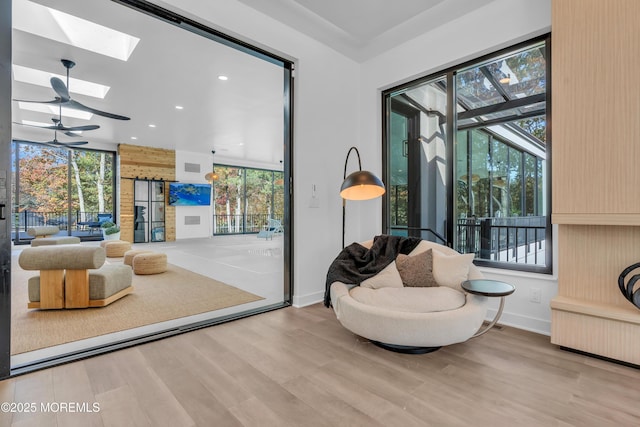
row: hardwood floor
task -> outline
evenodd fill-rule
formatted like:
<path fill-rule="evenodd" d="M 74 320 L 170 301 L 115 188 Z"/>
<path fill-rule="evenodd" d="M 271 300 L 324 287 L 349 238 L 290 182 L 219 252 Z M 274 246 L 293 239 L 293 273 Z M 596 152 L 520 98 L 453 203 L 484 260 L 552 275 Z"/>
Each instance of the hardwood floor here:
<path fill-rule="evenodd" d="M 481 337 L 425 355 L 404 355 L 383 350 L 341 328 L 331 310 L 318 305 L 300 309 L 287 308 L 14 378 L 0 382 L 0 401 L 14 405 L 31 404 L 35 412 L 0 413 L 0 426 L 172 426 L 554 426 L 640 426 L 640 370 L 560 350 L 549 343 L 549 337 L 505 327 L 494 329 Z M 62 405 L 70 403 L 77 412 L 65 411 Z"/>

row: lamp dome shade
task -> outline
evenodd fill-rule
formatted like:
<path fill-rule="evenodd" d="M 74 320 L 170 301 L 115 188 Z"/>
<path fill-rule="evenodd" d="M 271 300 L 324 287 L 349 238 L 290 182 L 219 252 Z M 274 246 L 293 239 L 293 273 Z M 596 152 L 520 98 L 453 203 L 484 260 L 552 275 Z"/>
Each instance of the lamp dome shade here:
<path fill-rule="evenodd" d="M 382 196 L 385 192 L 385 187 L 381 180 L 370 172 L 366 171 L 357 171 L 350 174 L 344 181 L 341 186 L 340 195 L 343 199 L 352 200 L 367 200 L 376 198 Z"/>
<path fill-rule="evenodd" d="M 219 175 L 214 171 L 209 173 L 208 172 L 205 176 L 205 179 L 209 182 L 213 182 L 218 180 L 219 179 Z"/>

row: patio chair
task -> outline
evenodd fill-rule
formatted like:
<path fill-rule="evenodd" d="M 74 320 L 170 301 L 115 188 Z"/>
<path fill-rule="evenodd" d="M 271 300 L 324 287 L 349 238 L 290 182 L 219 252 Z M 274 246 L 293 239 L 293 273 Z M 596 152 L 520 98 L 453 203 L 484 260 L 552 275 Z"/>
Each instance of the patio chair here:
<path fill-rule="evenodd" d="M 112 214 L 108 213 L 98 213 L 96 219 L 97 220 L 77 223 L 81 225 L 85 226 L 89 228 L 89 235 L 93 235 L 94 230 L 99 230 L 104 222 L 109 221 L 113 221 Z"/>
<path fill-rule="evenodd" d="M 283 229 L 281 221 L 269 218 L 266 225 L 263 228 L 258 234 L 257 237 L 259 238 L 272 239 L 274 234 L 283 233 Z"/>

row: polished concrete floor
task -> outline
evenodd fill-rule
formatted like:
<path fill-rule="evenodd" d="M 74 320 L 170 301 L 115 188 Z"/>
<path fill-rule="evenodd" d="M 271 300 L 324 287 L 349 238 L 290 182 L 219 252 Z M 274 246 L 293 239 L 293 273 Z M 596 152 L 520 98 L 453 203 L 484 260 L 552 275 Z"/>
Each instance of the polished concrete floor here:
<path fill-rule="evenodd" d="M 208 320 L 270 305 L 283 302 L 284 298 L 284 274 L 283 235 L 276 236 L 271 240 L 260 239 L 253 235 L 230 235 L 195 239 L 185 239 L 169 242 L 134 244 L 133 249 L 147 248 L 166 253 L 170 263 L 190 270 L 263 297 L 263 300 L 179 319 L 119 332 L 12 356 L 11 361 L 12 367 L 17 367 L 43 359 L 139 336 L 186 325 L 191 323 Z M 29 246 L 14 246 L 13 251 L 19 251 Z M 81 245 L 98 245 L 100 242 L 85 242 Z"/>

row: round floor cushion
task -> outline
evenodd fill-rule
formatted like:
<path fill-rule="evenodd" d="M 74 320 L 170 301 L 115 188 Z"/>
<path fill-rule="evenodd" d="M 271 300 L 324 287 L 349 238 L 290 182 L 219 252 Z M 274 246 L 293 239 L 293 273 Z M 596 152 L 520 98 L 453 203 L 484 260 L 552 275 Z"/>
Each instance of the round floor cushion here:
<path fill-rule="evenodd" d="M 125 253 L 131 249 L 131 243 L 126 241 L 118 240 L 109 240 L 101 242 L 101 246 L 105 249 L 106 257 L 111 258 L 123 257 Z"/>
<path fill-rule="evenodd" d="M 167 257 L 165 253 L 151 252 L 134 255 L 132 262 L 133 272 L 139 275 L 143 275 L 158 274 L 167 271 Z"/>
<path fill-rule="evenodd" d="M 126 265 L 132 266 L 132 262 L 134 257 L 139 254 L 146 253 L 150 253 L 154 251 L 146 250 L 130 250 L 124 253 L 124 259 L 123 263 Z"/>

